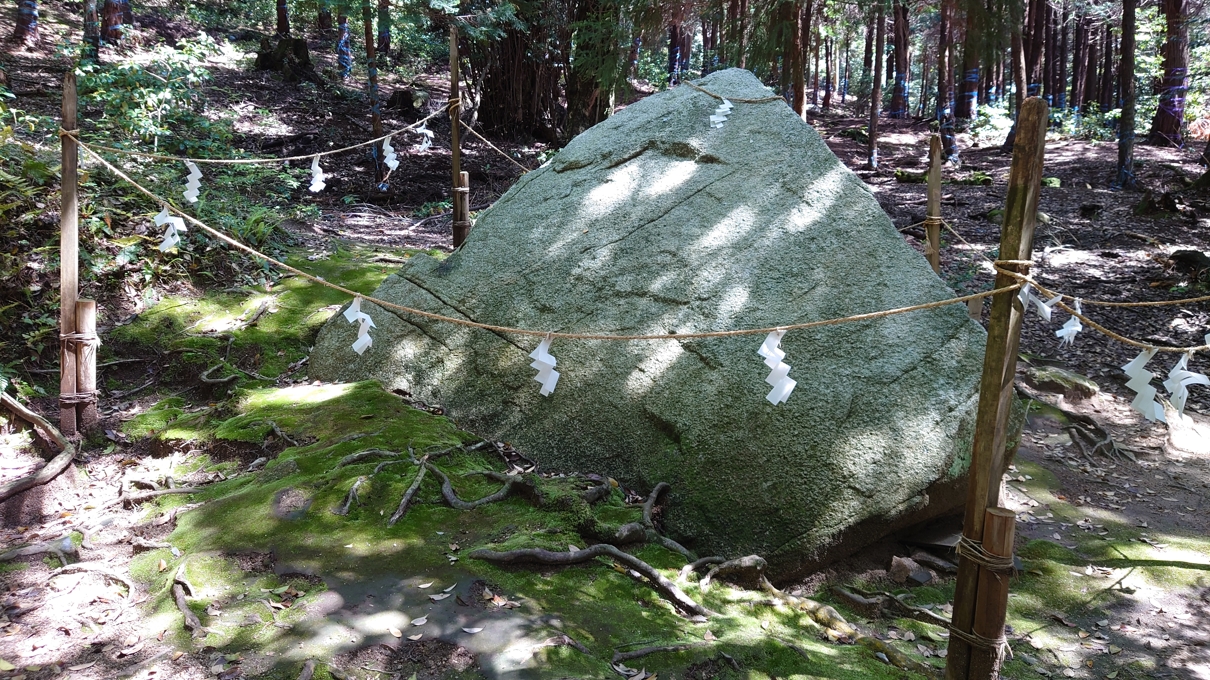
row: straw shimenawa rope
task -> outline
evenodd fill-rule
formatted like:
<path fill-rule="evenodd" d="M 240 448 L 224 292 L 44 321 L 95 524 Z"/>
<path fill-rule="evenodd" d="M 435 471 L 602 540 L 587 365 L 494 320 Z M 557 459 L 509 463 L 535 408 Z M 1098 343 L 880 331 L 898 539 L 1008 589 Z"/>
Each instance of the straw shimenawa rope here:
<path fill-rule="evenodd" d="M 90 143 L 91 148 L 121 155 L 134 156 L 156 160 L 180 162 L 188 161 L 197 164 L 272 164 L 300 160 L 309 160 L 318 156 L 328 156 L 375 144 L 388 138 L 416 128 L 446 112 L 443 108 L 412 124 L 375 138 L 337 149 L 317 152 L 303 155 L 276 158 L 224 159 L 190 158 L 123 149 Z M 60 135 L 70 137 L 80 145 L 85 146 L 84 142 L 80 139 L 78 130 L 60 130 Z"/>
<path fill-rule="evenodd" d="M 523 172 L 527 173 L 531 170 L 520 163 L 503 151 L 494 145 L 475 130 L 467 122 L 459 120 L 462 126 L 473 135 L 492 149 L 521 169 Z"/>
<path fill-rule="evenodd" d="M 376 304 L 384 308 L 462 326 L 516 335 L 570 339 L 618 341 L 663 340 L 677 340 L 730 337 L 766 334 L 777 330 L 787 331 L 835 325 L 843 323 L 876 319 L 910 312 L 936 308 L 1014 291 L 1020 288 L 1023 283 L 955 298 L 839 318 L 769 327 L 709 332 L 622 335 L 610 334 L 557 332 L 519 328 L 481 323 L 408 307 L 365 295 L 330 282 L 264 254 L 216 230 L 181 210 L 141 185 L 90 148 L 87 144 L 80 143 L 80 148 L 132 187 L 204 231 L 246 253 L 315 283 Z"/>

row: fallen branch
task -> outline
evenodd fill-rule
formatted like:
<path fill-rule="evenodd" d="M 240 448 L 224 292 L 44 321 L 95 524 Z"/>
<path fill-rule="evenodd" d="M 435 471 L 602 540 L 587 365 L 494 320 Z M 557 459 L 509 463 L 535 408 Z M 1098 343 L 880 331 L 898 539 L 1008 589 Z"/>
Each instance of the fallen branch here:
<path fill-rule="evenodd" d="M 137 387 L 125 391 L 111 392 L 109 396 L 112 399 L 116 400 L 124 398 L 139 392 L 156 383 L 157 377 L 152 376 L 148 381 Z"/>
<path fill-rule="evenodd" d="M 112 506 L 124 503 L 139 503 L 159 496 L 175 494 L 189 494 L 201 491 L 196 487 L 179 487 L 181 488 L 165 489 L 145 492 L 139 494 L 127 495 L 108 501 L 97 509 L 102 510 Z"/>
<path fill-rule="evenodd" d="M 357 490 L 366 479 L 364 476 L 359 476 L 347 495 L 342 507 L 332 510 L 333 514 L 343 516 L 347 515 L 354 500 L 357 499 Z"/>
<path fill-rule="evenodd" d="M 121 583 L 127 587 L 128 591 L 126 597 L 127 601 L 134 597 L 135 587 L 132 581 L 110 570 L 103 565 L 97 563 L 81 562 L 80 563 L 68 564 L 51 572 L 50 577 L 62 574 L 82 571 L 87 572 L 96 573 L 110 579 Z"/>
<path fill-rule="evenodd" d="M 417 492 L 423 480 L 427 467 L 427 455 L 420 460 L 419 469 L 412 483 L 403 496 L 397 509 L 390 518 L 388 522 L 388 526 L 393 526 L 398 520 L 404 516 L 412 499 Z"/>
<path fill-rule="evenodd" d="M 681 568 L 678 580 L 684 581 L 690 573 L 697 571 L 706 566 L 716 564 L 720 564 L 726 561 L 722 556 L 709 556 L 694 561 Z"/>
<path fill-rule="evenodd" d="M 468 557 L 496 563 L 506 564 L 531 562 L 552 565 L 565 565 L 578 564 L 602 556 L 608 556 L 619 562 L 624 564 L 648 579 L 656 590 L 672 601 L 681 610 L 702 616 L 708 616 L 714 613 L 689 598 L 676 584 L 662 576 L 657 570 L 642 560 L 609 544 L 598 544 L 573 552 L 556 552 L 539 549 L 520 549 L 502 552 L 482 549 L 471 552 Z"/>
<path fill-rule="evenodd" d="M 58 445 L 60 449 L 66 449 L 70 444 L 61 432 L 48 421 L 41 416 L 30 410 L 14 398 L 0 391 L 0 404 L 6 407 L 19 417 L 38 427 Z"/>
<path fill-rule="evenodd" d="M 185 563 L 181 563 L 174 576 L 172 587 L 172 591 L 175 603 L 178 609 L 182 614 L 185 627 L 190 630 L 192 637 L 203 637 L 207 634 L 196 614 L 190 609 L 187 602 L 185 588 L 189 588 L 190 594 L 195 592 L 192 586 L 187 580 L 184 574 Z"/>
<path fill-rule="evenodd" d="M 852 592 L 848 589 L 836 585 L 832 591 L 847 599 L 860 597 L 867 602 L 876 603 L 878 608 L 890 614 L 909 618 L 948 629 L 951 624 L 950 620 L 924 608 L 912 606 L 903 601 L 903 596 L 898 596 L 885 591 L 876 591 L 868 592 L 855 587 L 851 587 Z"/>
<path fill-rule="evenodd" d="M 665 482 L 661 482 L 656 485 L 643 505 L 642 516 L 642 520 L 645 525 L 654 528 L 653 515 L 655 506 L 660 496 L 671 488 L 669 484 Z"/>
<path fill-rule="evenodd" d="M 224 378 L 211 378 L 209 377 L 212 372 L 222 367 L 225 364 L 221 363 L 213 366 L 205 371 L 199 376 L 199 380 L 206 384 L 227 384 L 234 380 L 238 379 L 239 375 L 234 373 Z"/>
<path fill-rule="evenodd" d="M 77 550 L 68 535 L 54 540 L 13 549 L 0 554 L 0 562 L 8 561 L 20 557 L 48 553 L 57 556 L 65 567 L 69 564 L 65 553 L 76 554 Z"/>
<path fill-rule="evenodd" d="M 75 455 L 75 448 L 62 433 L 45 419 L 27 408 L 15 399 L 4 393 L 0 393 L 0 403 L 19 417 L 39 429 L 61 449 L 48 463 L 35 473 L 12 481 L 0 486 L 0 502 L 34 487 L 46 484 L 63 472 L 71 463 Z"/>
<path fill-rule="evenodd" d="M 316 661 L 312 659 L 308 659 L 304 664 L 297 680 L 312 680 L 316 667 Z"/>
<path fill-rule="evenodd" d="M 627 652 L 615 652 L 612 658 L 612 663 L 618 663 L 631 660 L 656 653 L 671 652 L 676 652 L 705 647 L 710 646 L 710 642 L 695 642 L 691 643 L 684 643 L 671 645 L 647 647 Z"/>

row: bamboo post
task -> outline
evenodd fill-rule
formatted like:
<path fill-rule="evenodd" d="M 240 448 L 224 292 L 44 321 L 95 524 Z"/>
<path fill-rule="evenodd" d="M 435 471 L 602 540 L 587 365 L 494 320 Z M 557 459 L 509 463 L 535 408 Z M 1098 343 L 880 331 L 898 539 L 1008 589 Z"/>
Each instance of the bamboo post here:
<path fill-rule="evenodd" d="M 453 246 L 457 248 L 463 244 L 469 234 L 471 223 L 469 217 L 469 172 L 461 171 L 458 177 L 458 183 L 455 188 L 454 205 L 453 238 Z"/>
<path fill-rule="evenodd" d="M 76 303 L 76 314 L 77 342 L 75 342 L 76 370 L 76 388 L 79 399 L 77 411 L 77 423 L 79 431 L 87 431 L 93 428 L 99 420 L 96 398 L 96 349 L 99 344 L 96 334 L 96 301 L 80 299 Z"/>
<path fill-rule="evenodd" d="M 77 376 L 76 357 L 72 342 L 67 338 L 76 332 L 76 305 L 78 294 L 78 220 L 77 177 L 78 151 L 75 140 L 66 135 L 61 135 L 60 280 L 60 428 L 64 435 L 71 436 L 77 433 L 77 408 L 73 400 L 77 390 Z M 75 131 L 77 126 L 77 92 L 74 72 L 70 70 L 64 75 L 61 126 L 64 131 Z"/>
<path fill-rule="evenodd" d="M 451 177 L 452 193 L 452 220 L 453 246 L 457 248 L 465 237 L 465 232 L 459 238 L 459 233 L 467 219 L 467 215 L 461 211 L 461 203 L 459 199 L 461 184 L 460 149 L 460 96 L 458 42 L 457 26 L 450 26 L 450 81 L 449 112 L 451 128 L 451 145 L 452 173 Z"/>
<path fill-rule="evenodd" d="M 981 382 L 963 528 L 963 540 L 980 544 L 984 538 L 985 509 L 999 506 L 1000 480 L 1005 457 L 1007 421 L 1014 393 L 1013 383 L 1023 310 L 1016 293 L 1011 291 L 993 296 Z M 1000 260 L 1029 261 L 1032 256 L 1032 245 L 1043 164 L 1045 135 L 1048 119 L 1048 107 L 1041 98 L 1031 97 L 1021 107 L 1008 186 L 999 254 Z M 978 596 L 980 566 L 964 554 L 960 557 L 952 622 L 953 628 L 966 633 L 971 633 Z M 952 635 L 949 640 L 945 680 L 966 680 L 970 678 L 972 646 L 958 635 Z M 1009 274 L 997 272 L 995 288 L 1008 287 L 1018 282 Z M 1001 264 L 1006 270 L 1025 271 L 1024 265 Z"/>
<path fill-rule="evenodd" d="M 974 634 L 987 639 L 998 639 L 1003 635 L 1008 594 L 1009 575 L 981 567 L 979 575 L 978 600 L 976 604 L 973 626 Z M 1013 553 L 1015 525 L 1015 512 L 999 507 L 987 509 L 984 522 L 984 550 L 997 557 L 1011 558 Z M 1003 660 L 999 650 L 977 648 L 971 650 L 969 678 L 997 678 Z"/>
<path fill-rule="evenodd" d="M 934 133 L 930 138 L 927 209 L 925 223 L 927 241 L 926 256 L 935 273 L 940 274 L 940 239 L 941 217 L 940 207 L 941 199 L 941 176 L 942 150 L 940 136 Z"/>

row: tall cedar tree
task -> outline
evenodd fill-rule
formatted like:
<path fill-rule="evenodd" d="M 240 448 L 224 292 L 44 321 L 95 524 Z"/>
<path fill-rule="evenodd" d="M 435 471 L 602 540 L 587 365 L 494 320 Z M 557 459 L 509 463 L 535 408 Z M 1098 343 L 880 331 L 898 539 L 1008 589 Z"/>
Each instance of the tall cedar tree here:
<path fill-rule="evenodd" d="M 966 14 L 965 36 L 963 50 L 963 67 L 955 109 L 956 118 L 964 121 L 972 119 L 977 114 L 981 73 L 981 62 L 984 58 L 984 9 L 980 0 L 965 0 Z"/>
<path fill-rule="evenodd" d="M 882 68 L 885 45 L 885 17 L 882 3 L 878 3 L 875 18 L 876 43 L 873 64 L 874 71 L 873 75 L 868 132 L 867 167 L 875 171 L 878 167 L 878 153 L 877 148 L 879 115 L 881 106 L 882 88 Z"/>
<path fill-rule="evenodd" d="M 910 114 L 908 102 L 909 98 L 908 86 L 909 82 L 909 49 L 910 39 L 908 9 L 906 4 L 903 0 L 899 0 L 893 4 L 894 82 L 888 117 L 899 119 L 908 118 Z"/>
<path fill-rule="evenodd" d="M 952 34 L 951 27 L 953 12 L 953 0 L 941 0 L 938 51 L 937 59 L 938 69 L 936 113 L 942 140 L 944 159 L 948 162 L 957 162 L 958 158 L 955 135 L 953 72 L 951 65 Z"/>
<path fill-rule="evenodd" d="M 17 19 L 11 40 L 16 43 L 31 46 L 36 45 L 39 41 L 39 10 L 37 0 L 18 0 L 17 9 Z"/>
<path fill-rule="evenodd" d="M 1163 74 L 1158 108 L 1152 122 L 1149 138 L 1153 144 L 1179 146 L 1183 143 L 1181 130 L 1188 87 L 1189 42 L 1188 37 L 1189 0 L 1161 0 L 1166 23 L 1166 39 L 1162 48 L 1163 58 L 1162 68 Z"/>
<path fill-rule="evenodd" d="M 1121 89 L 1121 115 L 1119 121 L 1118 164 L 1115 186 L 1125 189 L 1136 188 L 1134 172 L 1134 147 L 1136 110 L 1135 93 L 1135 60 L 1136 0 L 1122 0 L 1122 31 L 1120 69 L 1119 78 Z"/>

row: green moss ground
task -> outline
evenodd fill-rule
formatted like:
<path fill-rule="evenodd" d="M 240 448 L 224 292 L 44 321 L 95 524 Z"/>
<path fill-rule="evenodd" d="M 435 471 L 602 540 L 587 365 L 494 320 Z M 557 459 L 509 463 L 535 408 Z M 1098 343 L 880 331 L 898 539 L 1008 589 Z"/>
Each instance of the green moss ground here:
<path fill-rule="evenodd" d="M 719 678 L 901 678 L 907 675 L 880 662 L 863 648 L 827 643 L 803 613 L 769 605 L 764 595 L 719 584 L 702 593 L 694 576 L 683 587 L 689 595 L 720 615 L 696 624 L 676 614 L 657 593 L 604 561 L 568 568 L 503 568 L 463 557 L 470 549 L 584 546 L 581 530 L 605 531 L 640 517 L 637 509 L 624 507 L 620 492 L 590 508 L 578 498 L 584 480 L 539 478 L 540 504 L 516 497 L 464 513 L 445 506 L 435 476 L 427 476 L 408 515 L 393 528 L 386 523 L 418 469 L 405 456 L 374 475 L 379 460 L 338 468 L 341 458 L 365 449 L 430 452 L 479 441 L 447 419 L 417 410 L 373 383 L 277 386 L 247 377 L 224 399 L 165 398 L 123 426 L 128 437 L 187 442 L 188 448 L 211 452 L 184 458 L 174 474 L 217 469 L 231 475 L 193 497 L 165 496 L 146 510 L 150 516 L 175 505 L 203 501 L 205 505 L 180 515 L 170 541 L 183 555 L 158 550 L 138 555 L 131 572 L 152 591 L 148 613 L 181 646 L 211 645 L 232 654 L 272 656 L 261 677 L 294 678 L 303 649 L 324 660 L 344 648 L 322 648 L 305 614 L 325 593 L 313 580 L 244 573 L 236 564 L 239 553 L 272 552 L 279 564 L 323 577 L 335 592 L 354 593 L 362 583 L 431 581 L 465 588 L 477 579 L 515 601 L 538 641 L 563 631 L 589 648 L 587 655 L 565 646 L 541 649 L 534 677 L 617 678 L 608 662 L 615 650 L 700 641 L 709 630 L 719 641 L 703 649 L 651 655 L 629 664 L 671 678 L 684 677 L 691 666 Z M 1080 675 L 1143 672 L 1146 663 L 1120 656 L 1063 650 L 1081 645 L 1076 633 L 1113 610 L 1137 606 L 1144 593 L 1192 586 L 1207 578 L 1207 539 L 1173 532 L 1150 536 L 1169 545 L 1162 551 L 1137 540 L 1142 531 L 1124 514 L 1071 506 L 1057 495 L 1058 480 L 1039 464 L 1020 462 L 1017 470 L 1031 479 L 1013 484 L 1041 504 L 1035 514 L 1072 525 L 1084 518 L 1103 525 L 1106 535 L 1067 528 L 1064 543 L 1022 539 L 1026 570 L 1013 584 L 1008 616 L 1019 655 L 1005 666 L 1005 678 L 1035 678 L 1039 667 L 1078 669 Z M 182 379 L 222 360 L 228 340 L 207 336 L 272 295 L 277 310 L 254 327 L 232 331 L 230 364 L 271 377 L 305 356 L 319 327 L 346 301 L 343 296 L 297 279 L 287 279 L 272 290 L 168 300 L 114 334 L 130 346 L 180 351 Z M 392 267 L 367 262 L 368 254 L 343 250 L 327 260 L 304 263 L 308 269 L 362 292 L 371 292 Z M 936 627 L 905 619 L 866 621 L 820 590 L 817 597 L 837 606 L 849 620 L 880 635 L 912 633 L 916 639 L 894 643 L 908 653 L 945 649 L 945 635 Z M 460 451 L 438 459 L 462 499 L 474 499 L 496 491 L 498 483 L 465 473 L 504 468 L 494 454 Z M 281 451 L 261 472 L 244 473 L 236 461 L 222 458 L 223 443 L 255 448 L 273 434 L 274 425 L 300 444 Z M 202 641 L 191 641 L 170 598 L 171 578 L 182 561 L 199 597 L 191 604 L 211 633 Z M 662 548 L 646 546 L 636 553 L 674 579 L 684 559 Z M 948 582 L 912 591 L 916 605 L 942 605 L 952 601 L 953 585 Z M 276 600 L 285 585 L 305 593 L 290 608 L 272 611 L 262 600 Z M 332 514 L 359 477 L 367 478 L 348 516 Z M 1093 578 L 1083 573 L 1091 565 L 1106 568 L 1110 576 Z M 1074 629 L 1055 622 L 1056 611 L 1078 624 Z M 720 651 L 736 659 L 740 671 L 721 661 Z M 282 496 L 294 500 L 289 509 L 275 508 Z M 360 645 L 385 631 L 368 631 Z M 416 605 L 406 605 L 403 613 L 417 615 Z M 322 664 L 318 678 L 332 677 Z"/>

